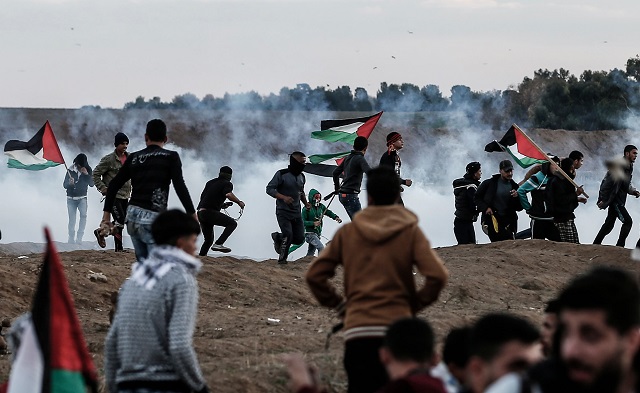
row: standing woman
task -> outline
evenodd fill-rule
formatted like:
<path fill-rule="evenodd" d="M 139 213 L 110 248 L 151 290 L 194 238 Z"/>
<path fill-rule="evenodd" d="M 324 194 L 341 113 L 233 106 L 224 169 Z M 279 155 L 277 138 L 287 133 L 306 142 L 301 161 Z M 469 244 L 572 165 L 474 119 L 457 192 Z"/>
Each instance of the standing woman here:
<path fill-rule="evenodd" d="M 82 153 L 77 155 L 73 162 L 73 164 L 68 170 L 62 186 L 66 189 L 67 197 L 67 205 L 69 218 L 68 227 L 68 243 L 72 243 L 81 244 L 86 225 L 87 211 L 87 188 L 95 186 L 92 177 L 92 170 L 87 161 L 87 156 Z M 80 212 L 80 218 L 76 237 L 75 225 L 76 219 L 76 211 Z"/>

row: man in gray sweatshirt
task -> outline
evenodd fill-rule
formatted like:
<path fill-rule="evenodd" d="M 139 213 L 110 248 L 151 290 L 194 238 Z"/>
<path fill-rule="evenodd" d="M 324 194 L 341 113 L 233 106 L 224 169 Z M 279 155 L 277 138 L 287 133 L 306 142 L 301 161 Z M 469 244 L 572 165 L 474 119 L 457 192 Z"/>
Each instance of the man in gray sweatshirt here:
<path fill-rule="evenodd" d="M 197 236 L 200 232 L 199 224 L 193 217 L 179 210 L 169 210 L 158 215 L 150 227 L 156 245 L 147 258 L 133 264 L 132 274 L 120 291 L 116 313 L 105 342 L 105 374 L 106 384 L 110 393 L 142 390 L 146 391 L 187 392 L 209 393 L 209 389 L 201 371 L 192 342 L 197 312 L 198 290 L 195 276 L 203 265 L 195 257 Z"/>
<path fill-rule="evenodd" d="M 351 220 L 356 213 L 361 210 L 361 205 L 358 194 L 360 193 L 363 174 L 367 172 L 371 169 L 364 156 L 368 146 L 368 140 L 362 136 L 357 136 L 354 142 L 352 151 L 340 164 L 333 172 L 333 178 L 335 191 L 338 195 L 340 202 L 344 207 Z M 344 180 L 340 184 L 340 177 L 344 172 Z"/>
<path fill-rule="evenodd" d="M 304 230 L 304 225 L 301 213 L 301 201 L 307 208 L 311 208 L 304 193 L 305 177 L 302 172 L 304 168 L 306 160 L 306 156 L 301 152 L 297 151 L 290 154 L 290 163 L 288 167 L 277 171 L 266 187 L 266 193 L 276 199 L 276 218 L 281 231 L 272 233 L 275 251 L 279 254 L 278 264 L 286 264 L 290 245 L 292 244 L 300 244 L 305 241 Z"/>

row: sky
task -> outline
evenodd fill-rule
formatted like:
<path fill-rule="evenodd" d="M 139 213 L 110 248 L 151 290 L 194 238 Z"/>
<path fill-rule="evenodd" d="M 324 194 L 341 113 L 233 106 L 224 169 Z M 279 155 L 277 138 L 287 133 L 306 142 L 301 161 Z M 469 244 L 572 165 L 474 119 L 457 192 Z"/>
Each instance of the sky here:
<path fill-rule="evenodd" d="M 253 91 L 266 95 L 302 83 L 334 89 L 340 86 L 363 87 L 373 96 L 382 82 L 438 85 L 446 97 L 454 84 L 466 85 L 477 91 L 503 90 L 515 86 L 538 69 L 566 68 L 577 76 L 585 70 L 608 70 L 625 67 L 626 60 L 638 54 L 637 40 L 640 23 L 640 3 L 636 0 L 507 0 L 435 0 L 413 1 L 391 0 L 301 0 L 227 1 L 205 0 L 4 0 L 0 17 L 0 107 L 76 108 L 86 105 L 119 108 L 139 95 L 148 99 L 159 95 L 165 102 L 180 94 L 192 93 L 199 97 Z"/>

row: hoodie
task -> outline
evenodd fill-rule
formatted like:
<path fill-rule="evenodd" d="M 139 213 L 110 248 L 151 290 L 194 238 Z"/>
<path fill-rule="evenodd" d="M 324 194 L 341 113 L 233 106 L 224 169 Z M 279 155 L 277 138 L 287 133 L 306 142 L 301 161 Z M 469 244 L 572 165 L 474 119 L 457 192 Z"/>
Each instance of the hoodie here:
<path fill-rule="evenodd" d="M 330 210 L 323 204 L 320 202 L 317 206 L 312 202 L 314 201 L 313 197 L 319 193 L 316 189 L 310 189 L 308 196 L 308 200 L 311 205 L 311 209 L 302 208 L 302 217 L 304 225 L 305 232 L 311 232 L 315 233 L 319 235 L 322 233 L 322 219 L 319 226 L 314 226 L 314 222 L 318 220 L 321 217 L 325 215 L 335 220 L 338 216 Z"/>
<path fill-rule="evenodd" d="M 362 337 L 382 337 L 388 325 L 400 318 L 412 316 L 427 306 L 436 301 L 448 278 L 448 273 L 442 261 L 432 249 L 429 242 L 418 226 L 418 217 L 400 205 L 370 206 L 358 213 L 351 222 L 340 227 L 332 240 L 311 265 L 305 277 L 312 293 L 322 306 L 334 308 L 346 302 L 345 318 L 345 340 Z M 339 265 L 343 265 L 344 277 L 344 291 L 339 291 L 329 283 Z M 414 268 L 426 278 L 423 286 L 417 290 L 413 274 Z"/>

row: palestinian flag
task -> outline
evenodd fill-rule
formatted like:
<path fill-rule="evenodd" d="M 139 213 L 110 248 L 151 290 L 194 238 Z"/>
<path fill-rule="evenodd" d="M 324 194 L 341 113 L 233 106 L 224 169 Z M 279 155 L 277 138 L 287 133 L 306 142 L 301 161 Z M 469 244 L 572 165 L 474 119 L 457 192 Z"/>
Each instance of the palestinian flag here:
<path fill-rule="evenodd" d="M 88 386 L 95 393 L 97 389 L 97 374 L 86 345 L 59 257 L 51 239 L 49 230 L 45 228 L 45 234 L 47 241 L 47 248 L 32 306 L 31 321 L 27 322 L 10 374 L 8 393 L 85 393 Z"/>
<path fill-rule="evenodd" d="M 333 177 L 333 172 L 344 159 L 344 157 L 348 156 L 351 152 L 342 152 L 340 153 L 328 154 L 312 155 L 308 157 L 309 163 L 305 165 L 304 172 L 324 177 Z"/>
<path fill-rule="evenodd" d="M 382 111 L 374 115 L 367 117 L 337 120 L 325 120 L 321 121 L 321 130 L 312 132 L 312 138 L 318 139 L 330 142 L 344 142 L 352 144 L 357 136 L 369 137 L 381 116 L 383 112 Z"/>
<path fill-rule="evenodd" d="M 5 154 L 9 156 L 8 167 L 11 168 L 33 170 L 42 170 L 65 163 L 64 159 L 50 125 L 48 120 L 37 133 L 27 142 L 16 140 L 11 140 L 6 143 L 4 149 Z"/>
<path fill-rule="evenodd" d="M 509 129 L 500 141 L 493 141 L 485 146 L 485 152 L 508 152 L 512 157 L 523 169 L 538 163 L 543 163 L 548 161 L 548 156 L 541 151 L 524 133 L 519 127 L 514 124 Z"/>

